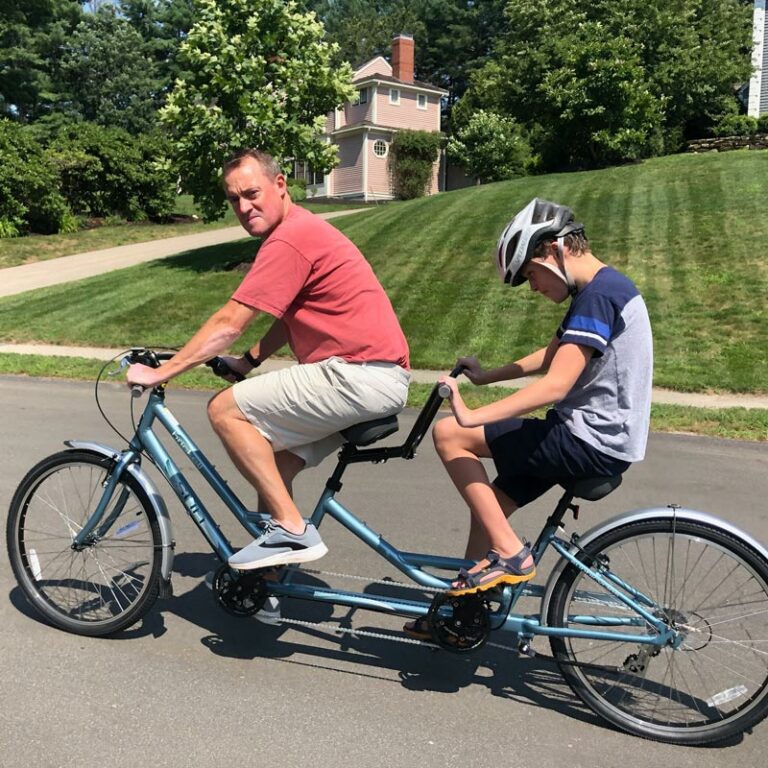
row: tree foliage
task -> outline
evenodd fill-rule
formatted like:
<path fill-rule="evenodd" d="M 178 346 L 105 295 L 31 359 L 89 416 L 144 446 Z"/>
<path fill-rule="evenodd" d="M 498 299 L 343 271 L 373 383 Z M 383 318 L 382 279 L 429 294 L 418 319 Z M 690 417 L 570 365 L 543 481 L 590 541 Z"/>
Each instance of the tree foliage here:
<path fill-rule="evenodd" d="M 95 13 L 86 15 L 75 29 L 61 61 L 61 76 L 67 97 L 64 109 L 74 117 L 107 126 L 119 127 L 135 134 L 152 128 L 156 110 L 155 95 L 158 89 L 153 62 L 146 57 L 142 37 L 125 19 L 119 17 L 112 6 L 103 6 Z"/>
<path fill-rule="evenodd" d="M 180 48 L 180 59 L 188 73 L 177 82 L 160 116 L 173 135 L 177 164 L 183 187 L 193 195 L 208 220 L 219 217 L 225 208 L 220 182 L 220 165 L 235 149 L 255 145 L 280 159 L 297 157 L 308 161 L 316 170 L 327 171 L 336 163 L 336 149 L 319 138 L 326 114 L 352 97 L 350 65 L 333 65 L 336 46 L 324 40 L 323 28 L 313 15 L 301 11 L 293 0 L 262 0 L 257 4 L 244 0 L 196 0 L 196 21 Z"/>
<path fill-rule="evenodd" d="M 497 56 L 474 74 L 466 99 L 458 111 L 458 120 L 466 122 L 474 109 L 483 108 L 514 117 L 530 129 L 543 156 L 545 167 L 600 165 L 678 149 L 683 139 L 712 127 L 724 113 L 735 110 L 734 85 L 748 79 L 751 24 L 748 7 L 740 0 L 641 0 L 597 0 L 589 5 L 572 0 L 515 0 L 506 5 L 504 31 L 497 43 Z"/>
<path fill-rule="evenodd" d="M 508 179 L 527 172 L 532 162 L 531 148 L 521 127 L 515 120 L 478 109 L 470 118 L 467 124 L 460 129 L 449 139 L 447 147 L 448 156 L 464 168 L 468 175 L 476 177 L 480 182 L 490 182 Z"/>

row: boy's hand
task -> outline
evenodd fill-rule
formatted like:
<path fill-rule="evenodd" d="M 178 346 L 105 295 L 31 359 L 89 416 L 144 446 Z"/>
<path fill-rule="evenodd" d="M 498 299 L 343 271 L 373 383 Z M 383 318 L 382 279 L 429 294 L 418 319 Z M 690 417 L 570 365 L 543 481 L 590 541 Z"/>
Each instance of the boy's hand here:
<path fill-rule="evenodd" d="M 473 356 L 471 357 L 462 357 L 458 359 L 456 365 L 465 368 L 462 372 L 469 380 L 472 384 L 479 385 L 484 384 L 484 371 L 477 358 Z"/>

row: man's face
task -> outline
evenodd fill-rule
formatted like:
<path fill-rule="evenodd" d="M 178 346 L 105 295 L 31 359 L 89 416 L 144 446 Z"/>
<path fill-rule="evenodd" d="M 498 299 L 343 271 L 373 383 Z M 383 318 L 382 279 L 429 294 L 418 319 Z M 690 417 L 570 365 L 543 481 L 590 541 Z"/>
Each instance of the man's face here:
<path fill-rule="evenodd" d="M 265 238 L 283 219 L 287 209 L 287 191 L 285 177 L 279 173 L 273 180 L 269 178 L 258 161 L 250 157 L 245 157 L 240 164 L 226 173 L 224 179 L 225 194 L 243 228 L 252 236 Z"/>
<path fill-rule="evenodd" d="M 569 295 L 568 287 L 555 264 L 548 263 L 549 259 L 533 259 L 523 267 L 522 274 L 528 281 L 531 290 L 539 293 L 555 303 L 562 303 Z"/>

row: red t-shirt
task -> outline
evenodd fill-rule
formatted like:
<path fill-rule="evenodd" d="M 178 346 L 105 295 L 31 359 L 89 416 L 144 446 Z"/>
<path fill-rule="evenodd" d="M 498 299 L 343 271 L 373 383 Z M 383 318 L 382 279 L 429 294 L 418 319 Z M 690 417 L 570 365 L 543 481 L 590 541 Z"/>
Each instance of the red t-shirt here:
<path fill-rule="evenodd" d="M 285 218 L 263 243 L 250 270 L 232 297 L 236 301 L 282 320 L 287 330 L 289 345 L 300 363 L 312 363 L 335 356 L 351 362 L 379 361 L 396 363 L 409 369 L 408 345 L 391 304 L 369 264 L 351 241 L 327 222 L 297 205 L 293 205 Z"/>

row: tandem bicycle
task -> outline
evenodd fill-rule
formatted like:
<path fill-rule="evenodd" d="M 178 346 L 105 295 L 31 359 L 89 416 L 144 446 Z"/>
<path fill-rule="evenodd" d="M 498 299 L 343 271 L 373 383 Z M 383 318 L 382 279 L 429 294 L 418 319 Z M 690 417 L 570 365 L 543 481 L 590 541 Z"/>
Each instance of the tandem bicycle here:
<path fill-rule="evenodd" d="M 596 714 L 629 733 L 674 744 L 703 745 L 725 740 L 752 728 L 768 715 L 768 550 L 730 522 L 703 512 L 674 505 L 627 511 L 580 534 L 565 535 L 565 517 L 578 515 L 577 499 L 592 501 L 608 496 L 621 482 L 621 477 L 584 478 L 567 485 L 532 547 L 537 566 L 549 549 L 557 558 L 545 584 L 508 585 L 477 595 L 454 597 L 446 595 L 453 573 L 473 563 L 459 558 L 400 550 L 366 525 L 337 499 L 345 471 L 351 464 L 413 458 L 443 401 L 436 384 L 402 445 L 380 447 L 374 444 L 398 430 L 397 416 L 364 423 L 342 431 L 345 442 L 310 519 L 317 527 L 329 515 L 405 576 L 419 599 L 341 590 L 298 582 L 296 567 L 239 573 L 226 564 L 234 549 L 155 433 L 160 424 L 227 508 L 253 538 L 259 535 L 266 516 L 247 510 L 167 406 L 165 384 L 152 389 L 129 444 L 123 450 L 87 440 L 66 440 L 67 449 L 42 460 L 25 475 L 12 499 L 7 522 L 7 545 L 13 572 L 27 600 L 52 626 L 84 636 L 107 636 L 131 626 L 149 612 L 157 598 L 171 596 L 175 537 L 166 502 L 141 463 L 145 458 L 157 468 L 221 562 L 212 585 L 218 605 L 234 615 L 249 616 L 261 609 L 268 596 L 296 598 L 427 620 L 433 645 L 452 653 L 471 653 L 493 637 L 506 636 L 509 651 L 552 659 L 576 695 Z M 121 361 L 156 366 L 173 355 L 134 348 Z M 521 596 L 537 598 L 539 610 L 526 614 L 513 611 Z M 533 652 L 531 643 L 537 635 L 549 638 L 551 657 Z M 222 360 L 208 362 L 220 376 Z"/>

